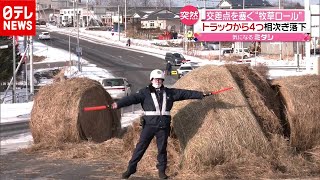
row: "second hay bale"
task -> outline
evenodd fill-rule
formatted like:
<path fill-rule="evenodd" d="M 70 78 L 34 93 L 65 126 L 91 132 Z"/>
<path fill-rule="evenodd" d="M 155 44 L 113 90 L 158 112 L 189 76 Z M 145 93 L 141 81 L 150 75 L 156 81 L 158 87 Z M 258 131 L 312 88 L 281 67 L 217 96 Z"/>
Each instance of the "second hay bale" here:
<path fill-rule="evenodd" d="M 189 73 L 175 84 L 175 88 L 192 89 L 202 91 L 210 91 L 217 90 L 231 86 L 235 89 L 217 95 L 208 97 L 201 101 L 195 100 L 176 102 L 172 111 L 174 130 L 180 142 L 183 149 L 183 160 L 182 165 L 186 168 L 195 171 L 201 170 L 205 167 L 215 166 L 219 163 L 229 161 L 237 158 L 245 151 L 249 151 L 258 155 L 268 153 L 269 149 L 268 142 L 254 116 L 251 111 L 250 107 L 244 97 L 230 73 L 225 67 L 209 66 L 204 66 Z"/>
<path fill-rule="evenodd" d="M 280 117 L 280 102 L 275 91 L 272 88 L 265 78 L 256 71 L 252 69 L 246 65 L 232 65 L 230 64 L 225 66 L 228 69 L 246 98 L 248 102 L 252 109 L 253 113 L 257 119 L 263 131 L 268 138 L 273 134 L 283 134 L 283 129 L 280 123 L 281 122 Z"/>
<path fill-rule="evenodd" d="M 97 81 L 91 80 L 87 78 L 74 78 L 62 82 L 58 82 L 42 87 L 35 97 L 34 103 L 31 114 L 30 127 L 33 138 L 35 143 L 46 143 L 44 144 L 67 142 L 79 142 L 82 140 L 92 140 L 96 142 L 102 142 L 116 135 L 121 126 L 120 121 L 120 115 L 119 111 L 114 111 L 106 110 L 100 111 L 84 112 L 83 109 L 85 107 L 111 104 L 113 100 L 110 96 Z"/>
<path fill-rule="evenodd" d="M 278 87 L 281 97 L 285 107 L 285 111 L 287 119 L 290 129 L 290 142 L 291 146 L 298 148 L 297 149 L 302 151 L 310 149 L 320 144 L 320 105 L 320 75 L 308 75 L 306 76 L 299 76 L 287 77 L 275 80 L 271 83 Z"/>

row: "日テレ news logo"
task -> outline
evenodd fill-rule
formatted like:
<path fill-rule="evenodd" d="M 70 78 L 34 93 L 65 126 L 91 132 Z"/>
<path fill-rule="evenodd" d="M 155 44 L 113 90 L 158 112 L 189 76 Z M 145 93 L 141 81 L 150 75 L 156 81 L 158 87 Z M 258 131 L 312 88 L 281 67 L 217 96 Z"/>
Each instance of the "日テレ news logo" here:
<path fill-rule="evenodd" d="M 36 10 L 35 6 L 36 4 L 35 0 L 0 0 L 0 36 L 6 36 L 27 35 L 34 36 L 36 33 Z"/>

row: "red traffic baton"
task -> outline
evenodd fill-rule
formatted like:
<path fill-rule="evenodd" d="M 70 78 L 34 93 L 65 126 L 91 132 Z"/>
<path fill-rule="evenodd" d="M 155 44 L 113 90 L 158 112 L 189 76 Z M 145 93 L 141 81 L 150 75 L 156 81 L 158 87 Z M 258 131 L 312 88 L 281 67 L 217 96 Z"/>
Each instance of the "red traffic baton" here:
<path fill-rule="evenodd" d="M 211 92 L 211 94 L 216 94 L 226 91 L 233 89 L 233 87 L 226 87 L 228 88 L 224 88 L 217 91 Z"/>
<path fill-rule="evenodd" d="M 92 107 L 86 107 L 82 110 L 87 111 L 94 111 L 107 109 L 110 107 L 108 106 L 96 106 Z"/>

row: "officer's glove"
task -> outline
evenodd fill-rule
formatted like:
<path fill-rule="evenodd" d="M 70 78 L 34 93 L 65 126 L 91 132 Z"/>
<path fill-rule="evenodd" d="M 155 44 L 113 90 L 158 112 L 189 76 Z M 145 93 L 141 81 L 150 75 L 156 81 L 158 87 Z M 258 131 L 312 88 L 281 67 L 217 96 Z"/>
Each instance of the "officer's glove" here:
<path fill-rule="evenodd" d="M 203 97 L 209 96 L 213 95 L 212 92 L 203 92 Z"/>
<path fill-rule="evenodd" d="M 108 108 L 111 109 L 117 109 L 118 107 L 116 102 L 112 103 L 111 105 L 107 105 Z"/>

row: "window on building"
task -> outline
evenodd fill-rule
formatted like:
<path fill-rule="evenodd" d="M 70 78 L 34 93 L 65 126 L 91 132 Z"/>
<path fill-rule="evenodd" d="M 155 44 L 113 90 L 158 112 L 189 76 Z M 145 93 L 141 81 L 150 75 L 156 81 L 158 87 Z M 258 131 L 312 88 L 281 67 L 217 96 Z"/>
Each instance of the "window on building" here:
<path fill-rule="evenodd" d="M 154 22 L 151 22 L 150 25 L 150 27 L 154 27 Z"/>

